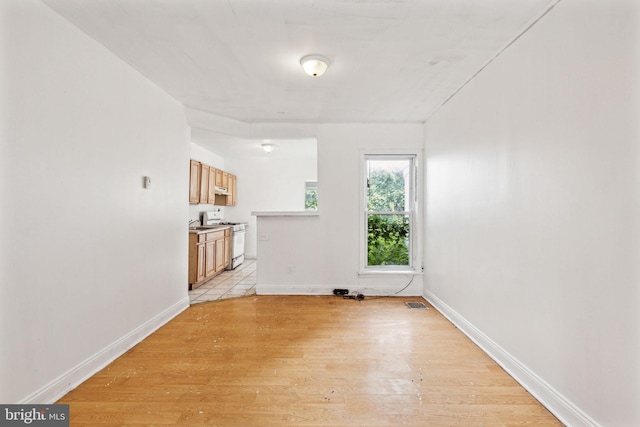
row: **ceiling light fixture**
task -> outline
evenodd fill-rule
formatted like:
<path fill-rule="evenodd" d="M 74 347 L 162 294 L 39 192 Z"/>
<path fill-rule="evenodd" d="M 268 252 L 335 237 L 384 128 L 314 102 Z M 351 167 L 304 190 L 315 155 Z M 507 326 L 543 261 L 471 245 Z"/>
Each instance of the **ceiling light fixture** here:
<path fill-rule="evenodd" d="M 305 72 L 309 75 L 315 77 L 323 75 L 327 69 L 330 63 L 329 59 L 323 56 L 313 54 L 315 55 L 308 55 L 304 57 L 300 60 L 300 63 Z"/>
<path fill-rule="evenodd" d="M 265 152 L 269 153 L 273 151 L 275 147 L 274 144 L 268 143 L 263 143 L 261 146 Z"/>

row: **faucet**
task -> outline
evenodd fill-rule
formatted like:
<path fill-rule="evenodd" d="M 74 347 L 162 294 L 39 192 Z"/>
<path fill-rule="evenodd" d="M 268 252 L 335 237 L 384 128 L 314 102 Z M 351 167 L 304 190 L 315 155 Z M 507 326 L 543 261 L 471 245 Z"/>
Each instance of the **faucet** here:
<path fill-rule="evenodd" d="M 199 224 L 201 222 L 198 220 L 190 220 L 189 223 L 189 228 L 192 224 L 197 223 Z"/>

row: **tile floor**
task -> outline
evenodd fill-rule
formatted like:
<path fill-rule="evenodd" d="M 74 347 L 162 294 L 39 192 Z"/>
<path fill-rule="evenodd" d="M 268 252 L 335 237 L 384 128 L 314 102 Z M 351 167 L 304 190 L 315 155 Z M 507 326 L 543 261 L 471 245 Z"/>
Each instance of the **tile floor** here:
<path fill-rule="evenodd" d="M 243 263 L 234 270 L 225 271 L 199 287 L 189 291 L 190 304 L 195 304 L 210 301 L 219 300 L 255 294 L 256 278 L 256 259 L 246 259 Z"/>

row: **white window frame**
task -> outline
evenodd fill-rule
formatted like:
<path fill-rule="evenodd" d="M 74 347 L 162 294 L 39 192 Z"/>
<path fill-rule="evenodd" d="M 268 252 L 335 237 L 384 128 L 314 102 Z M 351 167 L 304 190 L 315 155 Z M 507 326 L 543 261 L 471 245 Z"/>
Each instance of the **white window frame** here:
<path fill-rule="evenodd" d="M 419 244 L 420 222 L 420 209 L 421 203 L 419 195 L 419 183 L 422 178 L 422 172 L 419 167 L 421 152 L 417 150 L 404 150 L 400 151 L 390 150 L 367 150 L 361 152 L 360 209 L 360 268 L 359 275 L 410 273 L 414 274 L 422 272 L 421 249 Z M 408 181 L 410 194 L 409 199 L 409 210 L 403 213 L 409 214 L 409 266 L 368 266 L 368 251 L 367 242 L 368 238 L 367 209 L 367 159 L 382 159 L 411 159 L 410 177 Z"/>

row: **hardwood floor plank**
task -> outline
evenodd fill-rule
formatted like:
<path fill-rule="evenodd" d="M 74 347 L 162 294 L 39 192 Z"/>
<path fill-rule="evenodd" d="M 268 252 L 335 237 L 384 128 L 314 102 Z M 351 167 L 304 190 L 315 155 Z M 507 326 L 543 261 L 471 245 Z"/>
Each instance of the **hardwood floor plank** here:
<path fill-rule="evenodd" d="M 70 404 L 71 425 L 148 426 L 286 426 L 513 426 L 524 425 L 557 426 L 563 425 L 436 310 L 409 310 L 403 303 L 417 298 L 385 298 L 357 301 L 333 297 L 297 296 L 254 296 L 199 304 L 191 307 L 60 400 Z"/>

